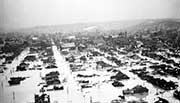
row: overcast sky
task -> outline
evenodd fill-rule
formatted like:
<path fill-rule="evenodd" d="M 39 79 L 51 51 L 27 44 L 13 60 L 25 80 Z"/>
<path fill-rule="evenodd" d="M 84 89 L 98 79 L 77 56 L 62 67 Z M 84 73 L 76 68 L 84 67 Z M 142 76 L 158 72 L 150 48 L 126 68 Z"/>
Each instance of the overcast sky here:
<path fill-rule="evenodd" d="M 0 0 L 0 27 L 7 28 L 16 28 L 29 27 L 41 25 L 53 25 L 62 24 L 77 23 L 88 22 L 107 21 L 131 19 L 136 19 L 159 18 L 180 18 L 180 0 Z"/>

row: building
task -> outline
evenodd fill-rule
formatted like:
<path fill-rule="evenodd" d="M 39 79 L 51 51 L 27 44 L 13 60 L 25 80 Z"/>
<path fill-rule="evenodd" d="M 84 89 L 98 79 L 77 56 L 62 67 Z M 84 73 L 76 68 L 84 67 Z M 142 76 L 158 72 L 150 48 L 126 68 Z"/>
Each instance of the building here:
<path fill-rule="evenodd" d="M 76 46 L 74 42 L 70 43 L 64 43 L 61 45 L 61 49 L 66 49 L 75 50 L 76 48 Z"/>

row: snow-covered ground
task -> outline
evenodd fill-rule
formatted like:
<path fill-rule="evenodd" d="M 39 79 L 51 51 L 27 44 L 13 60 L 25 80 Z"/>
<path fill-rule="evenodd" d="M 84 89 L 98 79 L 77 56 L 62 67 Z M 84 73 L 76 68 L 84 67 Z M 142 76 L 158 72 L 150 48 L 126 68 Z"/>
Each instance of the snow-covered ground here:
<path fill-rule="evenodd" d="M 50 96 L 51 103 L 111 103 L 111 100 L 118 99 L 118 95 L 122 95 L 122 90 L 129 88 L 132 88 L 137 85 L 141 85 L 145 86 L 149 89 L 149 93 L 147 96 L 141 97 L 149 103 L 153 103 L 157 97 L 162 97 L 166 99 L 171 103 L 179 103 L 179 101 L 173 98 L 172 95 L 173 91 L 169 91 L 162 94 L 156 95 L 157 91 L 164 91 L 159 88 L 155 87 L 149 83 L 140 79 L 138 76 L 133 74 L 129 70 L 143 67 L 139 65 L 129 65 L 135 61 L 124 57 L 126 55 L 119 55 L 118 58 L 122 61 L 126 61 L 129 63 L 121 67 L 115 68 L 122 71 L 121 72 L 129 76 L 131 79 L 127 80 L 120 81 L 126 86 L 122 87 L 114 87 L 111 80 L 110 82 L 110 77 L 114 73 L 101 70 L 97 70 L 95 62 L 101 60 L 114 66 L 117 64 L 111 62 L 104 57 L 96 57 L 92 60 L 88 60 L 89 63 L 84 63 L 82 68 L 87 68 L 83 71 L 72 72 L 70 69 L 69 64 L 61 54 L 57 47 L 53 43 L 52 48 L 56 62 L 58 68 L 54 69 L 47 69 L 37 70 L 31 70 L 20 72 L 12 72 L 15 67 L 20 64 L 20 62 L 29 54 L 29 49 L 24 50 L 13 62 L 11 65 L 7 65 L 9 69 L 5 73 L 0 75 L 1 84 L 0 89 L 0 103 L 34 103 L 34 94 L 39 93 L 39 89 L 42 87 L 37 84 L 44 82 L 40 77 L 52 71 L 59 71 L 60 75 L 59 77 L 62 84 L 64 86 L 64 90 L 56 91 L 46 91 L 45 93 L 49 94 Z M 19 76 L 28 77 L 23 81 L 22 81 L 20 85 L 14 86 L 9 86 L 8 81 L 9 77 Z M 90 85 L 95 85 L 91 88 L 81 89 L 80 85 L 77 81 L 80 80 L 90 80 Z M 100 75 L 95 77 L 87 78 L 78 78 L 76 74 L 82 74 L 86 75 L 95 74 Z M 166 80 L 171 80 L 180 83 L 179 79 L 172 77 L 160 77 Z M 134 96 L 129 96 L 125 98 L 127 101 L 136 99 L 140 99 Z M 141 56 L 142 55 L 138 54 L 142 58 L 146 58 L 153 62 L 159 62 L 149 58 Z M 32 65 L 38 64 L 36 62 L 31 64 Z M 109 56 L 106 52 L 105 54 L 106 57 Z M 41 64 L 39 60 L 38 63 Z M 94 49 L 98 51 L 100 50 Z"/>

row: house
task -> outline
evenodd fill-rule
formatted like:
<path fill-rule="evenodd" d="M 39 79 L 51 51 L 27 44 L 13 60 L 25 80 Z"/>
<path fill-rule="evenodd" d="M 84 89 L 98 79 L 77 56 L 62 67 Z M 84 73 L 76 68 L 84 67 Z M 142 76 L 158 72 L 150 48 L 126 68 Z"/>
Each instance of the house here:
<path fill-rule="evenodd" d="M 123 90 L 123 94 L 126 95 L 131 94 L 135 94 L 140 93 L 138 94 L 148 93 L 149 90 L 147 88 L 140 85 L 136 85 L 138 86 L 133 87 L 135 88 Z"/>
<path fill-rule="evenodd" d="M 65 38 L 71 40 L 72 39 L 76 39 L 76 36 L 69 36 Z"/>
<path fill-rule="evenodd" d="M 62 49 L 66 49 L 75 50 L 76 48 L 76 46 L 74 42 L 70 43 L 63 43 L 61 46 Z"/>
<path fill-rule="evenodd" d="M 81 51 L 83 51 L 86 47 L 87 46 L 83 44 L 79 44 L 78 46 L 78 50 Z"/>
<path fill-rule="evenodd" d="M 105 44 L 105 42 L 102 38 L 98 38 L 98 39 L 93 40 L 94 43 L 99 46 Z"/>

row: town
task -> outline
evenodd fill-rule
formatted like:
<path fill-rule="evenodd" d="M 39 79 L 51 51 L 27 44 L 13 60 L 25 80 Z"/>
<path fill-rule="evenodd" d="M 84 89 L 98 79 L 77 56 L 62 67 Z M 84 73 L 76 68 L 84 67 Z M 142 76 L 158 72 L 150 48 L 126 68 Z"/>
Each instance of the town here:
<path fill-rule="evenodd" d="M 0 79 L 1 83 L 0 88 L 0 102 L 3 103 L 180 103 L 180 52 L 179 47 L 180 33 L 179 28 L 168 28 L 164 27 L 164 29 L 155 27 L 155 29 L 146 30 L 142 29 L 132 32 L 124 30 L 106 31 L 96 31 L 98 30 L 67 33 L 63 32 L 47 33 L 30 33 L 32 34 L 18 32 L 4 33 L 0 33 Z"/>

